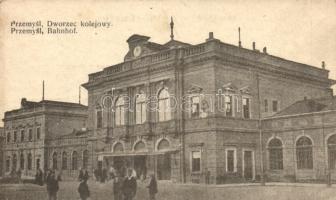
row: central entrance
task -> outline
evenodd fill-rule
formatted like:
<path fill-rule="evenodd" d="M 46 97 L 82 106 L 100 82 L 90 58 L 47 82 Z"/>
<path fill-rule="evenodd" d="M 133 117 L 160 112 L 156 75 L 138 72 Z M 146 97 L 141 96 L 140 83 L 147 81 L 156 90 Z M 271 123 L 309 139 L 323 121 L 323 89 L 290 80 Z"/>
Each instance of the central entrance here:
<path fill-rule="evenodd" d="M 170 180 L 171 178 L 171 171 L 170 158 L 170 154 L 164 154 L 162 155 L 158 155 L 157 160 L 157 176 L 158 180 Z"/>
<path fill-rule="evenodd" d="M 145 178 L 147 175 L 146 158 L 146 156 L 142 155 L 144 156 L 134 156 L 134 169 L 136 172 L 136 173 L 138 179 L 142 178 L 140 179 L 145 179 Z"/>

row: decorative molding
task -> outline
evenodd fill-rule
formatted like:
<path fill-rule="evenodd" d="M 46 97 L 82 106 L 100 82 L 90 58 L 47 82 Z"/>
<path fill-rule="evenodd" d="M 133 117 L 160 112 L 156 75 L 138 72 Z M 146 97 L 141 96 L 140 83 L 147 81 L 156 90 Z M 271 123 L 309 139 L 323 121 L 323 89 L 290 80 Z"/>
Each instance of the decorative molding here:
<path fill-rule="evenodd" d="M 240 91 L 243 95 L 244 94 L 250 95 L 251 94 L 251 90 L 249 86 L 245 86 L 241 88 Z"/>
<path fill-rule="evenodd" d="M 224 91 L 233 93 L 237 91 L 238 89 L 233 83 L 229 82 L 229 83 L 223 85 L 222 87 L 224 90 Z"/>
<path fill-rule="evenodd" d="M 196 93 L 197 94 L 201 93 L 203 91 L 203 87 L 202 89 L 201 87 L 196 85 L 192 85 L 187 91 L 187 93 L 192 94 Z"/>

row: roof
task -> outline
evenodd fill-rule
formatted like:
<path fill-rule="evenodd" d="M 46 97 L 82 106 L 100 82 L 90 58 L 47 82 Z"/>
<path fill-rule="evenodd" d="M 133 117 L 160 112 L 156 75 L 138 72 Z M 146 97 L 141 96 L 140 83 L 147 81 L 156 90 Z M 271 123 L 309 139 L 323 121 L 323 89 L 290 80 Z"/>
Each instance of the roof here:
<path fill-rule="evenodd" d="M 168 48 L 160 44 L 152 42 L 148 42 L 146 46 L 148 48 L 152 50 L 156 51 L 159 50 L 157 51 L 166 49 Z"/>
<path fill-rule="evenodd" d="M 150 39 L 150 37 L 142 35 L 136 34 L 134 34 L 128 38 L 127 41 L 128 42 L 140 40 L 146 40 L 146 41 Z"/>
<path fill-rule="evenodd" d="M 163 46 L 170 48 L 171 47 L 180 47 L 180 46 L 182 47 L 187 46 L 191 46 L 191 44 L 185 43 L 180 41 L 174 40 L 170 40 L 170 41 L 164 44 Z"/>
<path fill-rule="evenodd" d="M 299 101 L 298 101 L 284 109 L 274 115 L 275 117 L 278 116 L 282 116 L 300 114 L 318 112 L 323 111 L 336 110 L 336 96 L 331 96 L 333 97 L 328 97 L 316 99 L 306 99 Z"/>
<path fill-rule="evenodd" d="M 48 100 L 44 100 L 37 102 L 33 101 L 29 101 L 25 98 L 22 98 L 21 101 L 21 106 L 19 109 L 15 109 L 8 111 L 7 111 L 4 113 L 15 112 L 24 109 L 33 109 L 38 108 L 44 106 L 53 106 L 66 107 L 77 108 L 81 108 L 86 109 L 87 107 L 87 106 L 77 103 L 68 102 L 58 101 Z"/>

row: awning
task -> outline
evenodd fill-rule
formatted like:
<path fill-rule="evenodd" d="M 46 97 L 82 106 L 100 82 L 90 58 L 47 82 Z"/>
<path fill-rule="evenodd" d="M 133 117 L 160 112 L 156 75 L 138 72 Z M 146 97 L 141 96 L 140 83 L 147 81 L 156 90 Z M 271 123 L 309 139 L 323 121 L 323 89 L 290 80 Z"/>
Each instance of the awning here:
<path fill-rule="evenodd" d="M 136 152 L 99 152 L 97 153 L 99 158 L 106 157 L 119 157 L 134 156 L 138 156 L 155 155 L 161 155 L 169 153 L 175 153 L 179 151 L 178 149 L 165 149 L 167 150 L 163 150 L 151 152 L 146 151 Z"/>

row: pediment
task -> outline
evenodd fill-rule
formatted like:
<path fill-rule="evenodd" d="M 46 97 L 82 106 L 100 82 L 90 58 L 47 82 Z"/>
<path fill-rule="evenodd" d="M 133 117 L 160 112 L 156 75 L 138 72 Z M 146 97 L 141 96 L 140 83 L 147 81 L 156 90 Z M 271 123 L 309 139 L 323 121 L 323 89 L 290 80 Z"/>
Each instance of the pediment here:
<path fill-rule="evenodd" d="M 241 93 L 246 94 L 251 94 L 251 90 L 249 86 L 244 86 L 246 87 L 242 87 L 240 90 Z"/>
<path fill-rule="evenodd" d="M 203 89 L 203 88 L 200 87 L 196 85 L 192 85 L 188 90 L 189 95 L 190 94 L 195 93 L 201 93 Z"/>
<path fill-rule="evenodd" d="M 230 83 L 225 84 L 221 87 L 225 90 L 224 91 L 230 92 L 234 92 L 238 90 L 238 89 L 234 84 L 230 82 Z"/>

